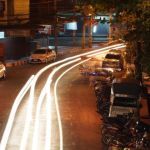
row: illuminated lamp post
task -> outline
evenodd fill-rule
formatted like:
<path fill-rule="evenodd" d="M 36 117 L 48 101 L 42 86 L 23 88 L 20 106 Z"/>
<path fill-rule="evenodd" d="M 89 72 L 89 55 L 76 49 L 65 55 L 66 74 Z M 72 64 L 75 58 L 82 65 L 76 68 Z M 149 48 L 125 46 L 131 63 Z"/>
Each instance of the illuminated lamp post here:
<path fill-rule="evenodd" d="M 111 21 L 112 23 L 112 14 L 109 14 L 109 23 L 110 21 L 109 28 L 109 42 L 113 41 L 112 40 L 112 29 L 111 25 L 112 27 Z"/>

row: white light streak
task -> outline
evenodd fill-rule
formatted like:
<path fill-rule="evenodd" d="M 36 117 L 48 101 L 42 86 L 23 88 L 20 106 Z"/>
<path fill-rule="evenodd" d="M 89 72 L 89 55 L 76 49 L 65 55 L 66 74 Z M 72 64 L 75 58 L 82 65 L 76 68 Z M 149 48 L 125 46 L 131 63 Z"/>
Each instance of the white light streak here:
<path fill-rule="evenodd" d="M 26 94 L 30 87 L 34 78 L 34 75 L 32 75 L 23 87 L 16 98 L 11 110 L 8 120 L 7 124 L 2 137 L 0 150 L 5 150 L 6 148 L 7 143 L 12 127 L 14 120 L 18 107 L 20 104 L 25 94 Z"/>
<path fill-rule="evenodd" d="M 51 142 L 51 126 L 52 122 L 51 115 L 52 106 L 51 102 L 52 102 L 51 98 L 51 94 L 50 91 L 48 95 L 47 93 L 46 101 L 47 99 L 46 111 L 47 109 L 46 122 L 46 132 L 45 130 L 46 134 L 46 139 L 45 150 L 50 150 Z"/>
<path fill-rule="evenodd" d="M 49 93 L 52 80 L 53 77 L 55 73 L 63 67 L 64 67 L 70 64 L 80 60 L 80 58 L 78 58 L 76 59 L 75 59 L 59 66 L 52 71 L 46 83 L 46 84 L 42 90 L 42 91 L 39 98 L 36 112 L 36 118 L 34 128 L 35 129 L 34 132 L 33 141 L 32 150 L 37 149 L 38 141 L 38 137 L 39 125 L 39 121 L 40 109 L 44 99 L 45 94 L 47 94 L 47 99 L 49 99 L 49 104 L 50 102 L 49 109 L 51 108 L 51 94 Z M 61 124 L 59 120 L 59 124 L 60 138 L 60 145 L 62 145 L 62 141 L 61 138 L 62 140 L 61 132 L 62 134 Z M 52 136 L 47 134 L 51 134 L 50 128 L 47 128 L 46 135 L 46 136 L 50 137 Z M 68 60 L 70 60 L 77 57 L 77 56 L 74 56 L 72 57 L 66 58 L 66 59 L 62 61 L 64 62 Z M 45 137 L 46 141 L 46 145 L 49 145 L 50 145 L 50 140 L 46 138 Z M 97 53 L 102 53 L 104 53 L 102 52 L 104 51 L 100 52 L 96 50 L 96 54 L 89 55 L 89 57 L 92 56 L 97 55 Z M 50 126 L 51 126 L 51 125 L 50 121 L 49 124 L 47 121 L 47 127 Z M 57 113 L 58 119 L 59 117 L 60 119 L 59 114 L 57 109 Z M 85 55 L 85 54 L 81 54 L 82 55 L 78 55 L 78 57 L 81 57 L 79 56 Z M 87 52 L 86 55 L 88 54 L 91 53 L 91 52 Z M 108 52 L 111 49 L 107 49 Z M 49 146 L 47 146 L 46 150 L 47 149 L 48 149 Z M 93 53 L 95 52 L 92 52 L 92 54 Z M 48 65 L 47 68 L 49 67 Z"/>
<path fill-rule="evenodd" d="M 71 67 L 61 74 L 56 81 L 55 85 L 54 86 L 55 102 L 57 115 L 59 127 L 60 139 L 60 150 L 63 150 L 63 135 L 62 126 L 60 114 L 59 110 L 58 99 L 57 101 L 56 87 L 58 82 L 63 75 L 73 68 L 81 64 L 81 63 L 85 63 L 84 62 L 89 60 L 92 58 L 89 58 L 85 60 L 79 63 L 78 63 L 75 65 Z M 76 60 L 76 59 L 73 61 L 71 61 L 67 63 L 61 65 L 54 69 L 51 73 L 47 81 L 47 89 L 48 87 L 47 92 L 51 91 L 50 90 L 50 84 L 55 73 L 62 68 L 70 64 L 75 62 L 76 61 L 78 61 L 78 59 Z M 102 52 L 98 52 L 94 54 L 89 55 L 86 57 L 89 57 L 97 55 L 99 53 L 104 53 L 103 50 Z M 120 48 L 122 47 L 118 47 L 116 48 Z M 45 133 L 49 133 L 48 131 Z M 108 51 L 110 50 L 109 48 Z M 106 54 L 106 51 L 105 52 Z"/>
<path fill-rule="evenodd" d="M 123 45 L 122 46 L 118 46 L 115 48 L 120 49 L 125 47 L 127 46 Z M 111 49 L 109 49 L 104 51 L 98 52 L 101 54 L 105 53 Z M 87 55 L 87 57 L 90 57 L 95 56 L 95 52 L 94 54 Z"/>
<path fill-rule="evenodd" d="M 14 103 L 7 123 L 6 126 L 0 145 L 1 150 L 5 150 L 11 130 L 16 113 L 18 107 L 24 96 L 26 94 L 30 87 L 31 86 L 30 96 L 28 105 L 26 118 L 25 123 L 25 125 L 21 142 L 20 147 L 21 150 L 25 150 L 29 133 L 29 128 L 31 121 L 32 117 L 32 109 L 34 100 L 34 96 L 35 86 L 38 79 L 42 73 L 50 68 L 65 62 L 69 61 L 68 63 L 64 63 L 67 65 L 62 65 L 60 66 L 65 66 L 72 63 L 80 60 L 80 58 L 78 57 L 89 55 L 89 57 L 94 55 L 94 53 L 102 51 L 104 52 L 105 50 L 105 53 L 108 49 L 115 48 L 118 46 L 122 46 L 125 44 L 117 44 L 115 45 L 109 46 L 95 50 L 81 54 L 67 58 L 63 60 L 48 65 L 39 71 L 35 76 L 35 77 L 32 76 L 28 81 L 24 87 L 28 86 L 27 87 L 29 88 L 24 88 L 22 92 L 19 93 Z M 45 93 L 41 94 L 39 95 L 41 95 L 39 99 L 40 102 L 39 102 L 36 114 L 38 116 L 40 109 L 41 104 L 43 103 L 44 95 L 47 94 L 47 101 L 50 105 L 48 105 L 47 110 L 48 110 L 47 119 L 52 117 L 49 115 L 51 114 L 49 110 L 51 110 L 51 98 L 51 94 L 46 91 L 50 90 L 50 84 L 48 86 L 48 84 L 44 86 L 44 89 L 46 90 L 41 90 Z M 47 138 L 47 137 L 51 137 L 51 135 L 47 134 L 46 135 L 46 141 L 47 148 L 45 147 L 46 150 L 48 150 L 50 145 L 50 141 L 47 141 L 50 138 Z M 46 133 L 51 133 L 50 132 L 51 124 L 51 121 L 47 121 L 47 129 Z M 48 82 L 51 83 L 52 78 L 52 77 L 55 73 L 54 72 L 50 75 L 51 77 L 51 79 L 48 79 Z M 36 131 L 38 129 L 38 118 L 35 124 L 35 128 L 37 128 Z M 62 67 L 57 67 L 59 68 L 57 68 L 53 70 L 57 71 Z M 38 135 L 36 132 L 33 134 Z M 33 139 L 34 141 L 34 136 Z M 71 61 L 69 60 L 73 60 Z M 32 87 L 31 85 L 32 83 Z M 19 100 L 20 102 L 18 102 Z M 30 115 L 31 117 L 29 117 Z"/>
<path fill-rule="evenodd" d="M 39 119 L 40 117 L 40 113 L 43 101 L 46 94 L 46 83 L 40 94 L 37 105 L 36 112 L 35 121 L 34 128 L 33 141 L 32 146 L 32 150 L 38 149 L 38 142 L 39 134 L 38 136 L 39 131 L 39 127 L 40 123 Z M 45 140 L 47 140 L 46 138 Z"/>
<path fill-rule="evenodd" d="M 82 63 L 87 62 L 85 61 L 91 60 L 89 59 L 91 58 L 87 59 L 79 63 L 78 63 L 75 65 L 71 67 L 62 73 L 57 79 L 54 85 L 54 96 L 56 108 L 58 121 L 59 125 L 60 139 L 60 150 L 63 150 L 63 135 L 62 126 L 60 113 L 59 108 L 57 95 L 57 91 L 56 88 L 57 90 L 57 85 L 60 79 L 69 71 L 75 67 L 81 64 Z"/>

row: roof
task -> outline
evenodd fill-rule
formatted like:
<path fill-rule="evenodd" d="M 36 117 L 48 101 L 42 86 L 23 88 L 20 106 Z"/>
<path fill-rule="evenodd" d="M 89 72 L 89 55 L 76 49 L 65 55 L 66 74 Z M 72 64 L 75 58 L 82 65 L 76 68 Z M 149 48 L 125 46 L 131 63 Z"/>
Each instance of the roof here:
<path fill-rule="evenodd" d="M 112 84 L 112 89 L 114 94 L 123 94 L 132 95 L 136 97 L 140 97 L 139 96 L 141 93 L 141 86 L 139 82 L 137 80 L 133 79 L 115 79 Z"/>

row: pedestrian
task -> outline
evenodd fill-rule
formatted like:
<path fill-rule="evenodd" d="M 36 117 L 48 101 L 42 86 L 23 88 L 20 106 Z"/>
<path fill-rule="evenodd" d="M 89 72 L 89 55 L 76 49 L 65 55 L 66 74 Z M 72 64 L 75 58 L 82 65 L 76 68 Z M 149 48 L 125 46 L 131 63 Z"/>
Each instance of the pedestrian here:
<path fill-rule="evenodd" d="M 95 76 L 90 75 L 89 78 L 89 85 L 90 87 L 94 85 L 95 80 Z"/>

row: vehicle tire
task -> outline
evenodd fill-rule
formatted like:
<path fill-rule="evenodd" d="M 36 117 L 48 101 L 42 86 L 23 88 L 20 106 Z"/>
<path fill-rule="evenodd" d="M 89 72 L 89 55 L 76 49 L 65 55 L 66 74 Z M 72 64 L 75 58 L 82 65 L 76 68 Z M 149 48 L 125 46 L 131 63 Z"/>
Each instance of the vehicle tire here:
<path fill-rule="evenodd" d="M 6 72 L 4 72 L 2 79 L 5 79 L 6 77 Z"/>
<path fill-rule="evenodd" d="M 102 137 L 102 141 L 105 145 L 109 145 L 111 142 L 113 138 L 113 135 L 106 133 L 107 134 L 103 134 Z"/>
<path fill-rule="evenodd" d="M 107 131 L 107 129 L 104 125 L 101 129 L 101 134 L 104 135 Z"/>
<path fill-rule="evenodd" d="M 101 134 L 104 135 L 105 134 L 109 134 L 113 136 L 117 135 L 117 134 L 119 131 L 119 129 L 110 125 L 111 126 L 107 125 L 109 126 L 105 125 L 107 126 L 103 126 L 101 130 Z"/>

